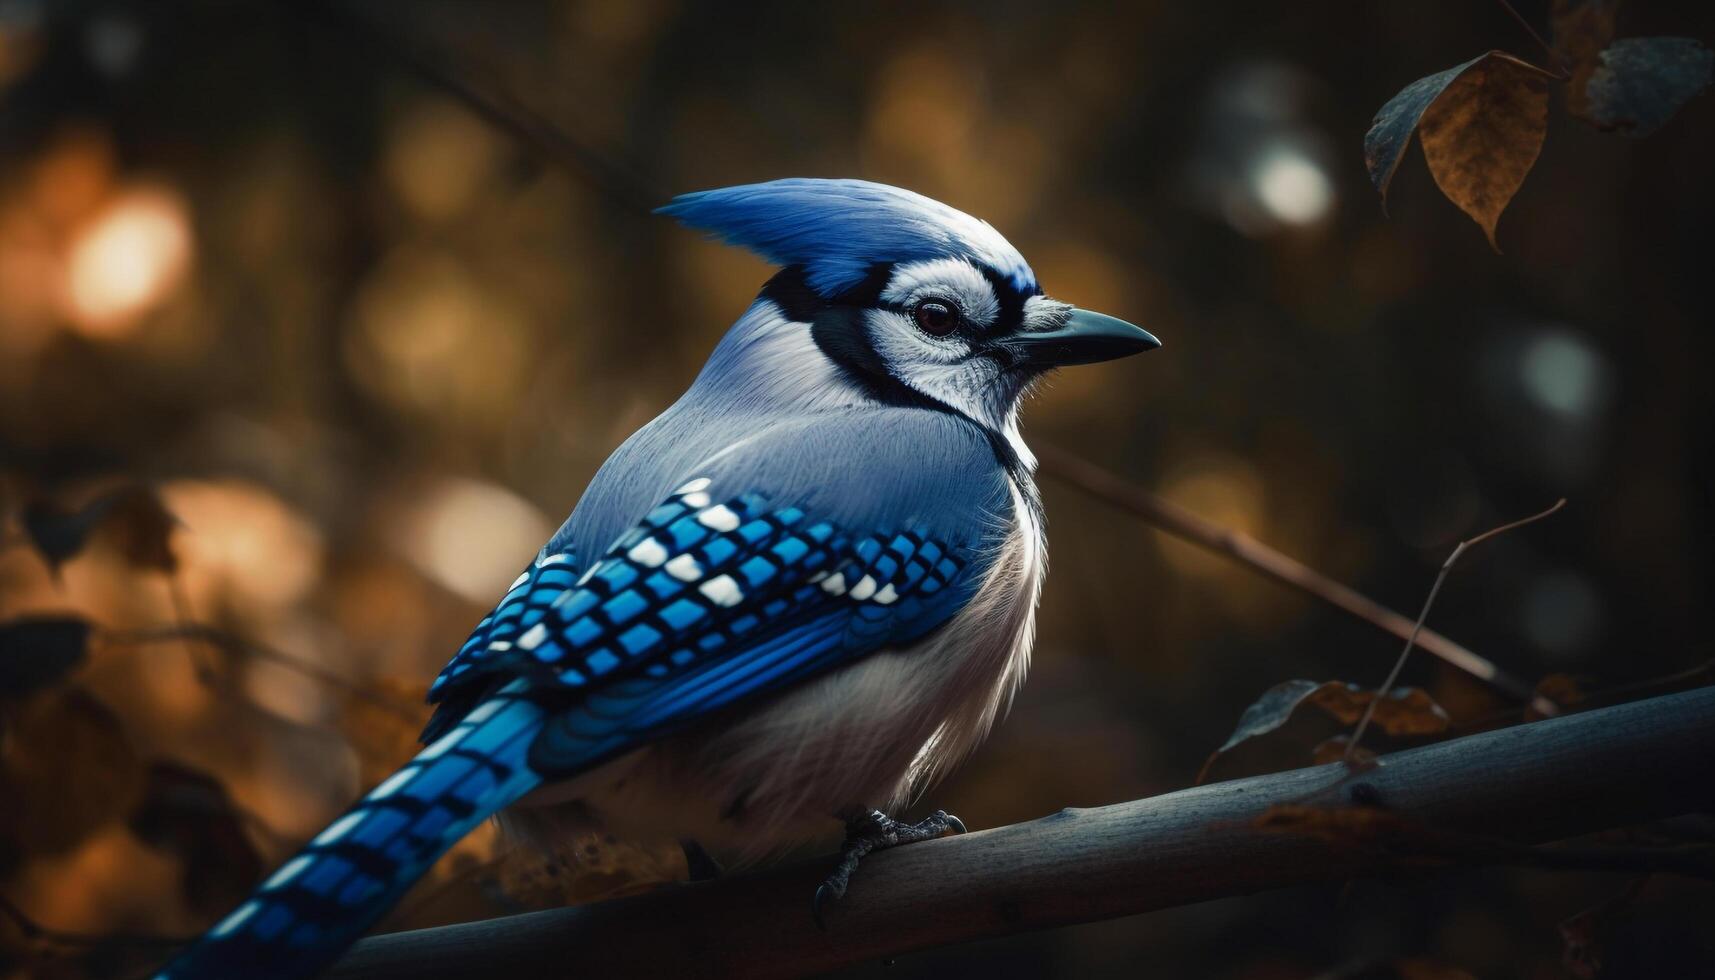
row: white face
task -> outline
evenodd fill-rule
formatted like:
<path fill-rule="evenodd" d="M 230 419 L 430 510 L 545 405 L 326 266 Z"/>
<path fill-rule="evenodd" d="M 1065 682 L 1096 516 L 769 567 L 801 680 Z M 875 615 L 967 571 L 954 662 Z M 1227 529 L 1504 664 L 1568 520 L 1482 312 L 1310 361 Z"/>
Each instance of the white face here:
<path fill-rule="evenodd" d="M 1019 398 L 1041 371 L 1016 364 L 1004 344 L 1005 336 L 1019 331 L 1048 330 L 1062 323 L 1072 307 L 1043 296 L 1011 297 L 1011 314 L 988 276 L 963 259 L 936 259 L 898 265 L 880 294 L 878 307 L 866 311 L 868 340 L 890 375 L 900 382 L 999 431 L 1012 427 Z"/>

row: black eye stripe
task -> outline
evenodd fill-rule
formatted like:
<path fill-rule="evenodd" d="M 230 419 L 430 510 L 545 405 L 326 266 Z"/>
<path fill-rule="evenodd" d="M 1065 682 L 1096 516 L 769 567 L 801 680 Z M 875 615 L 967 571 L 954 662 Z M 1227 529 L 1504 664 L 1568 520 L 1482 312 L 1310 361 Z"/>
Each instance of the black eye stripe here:
<path fill-rule="evenodd" d="M 819 311 L 835 306 L 881 309 L 911 317 L 916 305 L 882 300 L 881 294 L 891 280 L 896 265 L 882 262 L 872 264 L 863 279 L 835 297 L 824 296 L 808 286 L 806 269 L 802 265 L 784 267 L 766 284 L 759 297 L 774 300 L 791 320 L 802 322 L 811 322 Z M 1024 304 L 1029 297 L 1042 294 L 1040 288 L 1021 289 L 1010 280 L 985 265 L 975 264 L 979 272 L 989 282 L 998 305 L 998 316 L 984 329 L 987 334 L 1009 333 L 1022 324 Z"/>

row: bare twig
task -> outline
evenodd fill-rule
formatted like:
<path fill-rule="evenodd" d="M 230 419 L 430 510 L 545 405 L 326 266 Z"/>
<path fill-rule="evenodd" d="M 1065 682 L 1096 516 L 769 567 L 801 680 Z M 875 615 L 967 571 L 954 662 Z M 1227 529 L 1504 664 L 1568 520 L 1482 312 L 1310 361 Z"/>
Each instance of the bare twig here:
<path fill-rule="evenodd" d="M 414 724 L 422 720 L 420 711 L 383 695 L 354 680 L 335 673 L 287 652 L 258 643 L 213 626 L 191 623 L 184 623 L 173 626 L 124 631 L 108 631 L 100 634 L 106 642 L 121 645 L 144 645 L 161 642 L 198 641 L 215 645 L 229 651 L 279 664 L 289 669 L 376 705 Z"/>
<path fill-rule="evenodd" d="M 1237 561 L 1277 581 L 1319 599 L 1404 641 L 1414 633 L 1413 621 L 1244 533 L 1221 527 L 1066 450 L 1048 444 L 1037 449 L 1043 473 L 1137 517 L 1174 536 Z M 1492 662 L 1434 631 L 1422 629 L 1416 644 L 1429 653 L 1519 699 L 1530 703 L 1543 716 L 1557 715 L 1559 708 L 1527 683 L 1508 674 Z"/>
<path fill-rule="evenodd" d="M 1516 9 L 1508 0 L 1496 0 L 1500 5 L 1548 55 L 1554 72 L 1564 79 L 1568 76 L 1559 54 L 1554 48 Z"/>
<path fill-rule="evenodd" d="M 828 858 L 757 874 L 660 889 L 639 897 L 365 939 L 331 974 L 341 980 L 442 980 L 503 975 L 515 980 L 582 975 L 787 977 L 814 974 L 930 947 L 1149 911 L 1274 888 L 1470 863 L 1590 868 L 1685 862 L 1684 851 L 1647 856 L 1628 849 L 1533 849 L 1526 846 L 1715 806 L 1715 785 L 1693 774 L 1715 770 L 1715 688 L 1704 689 L 1522 725 L 1394 753 L 1358 779 L 1339 763 L 1215 784 L 1113 806 L 1065 811 L 1037 820 L 873 854 L 821 933 L 809 913 L 810 896 L 828 868 Z M 1488 853 L 1424 857 L 1421 851 L 1389 856 L 1316 836 L 1265 832 L 1249 825 L 1270 807 L 1335 784 L 1341 792 L 1317 804 L 1364 802 L 1344 812 L 1370 812 L 1376 806 L 1447 835 L 1481 835 Z"/>
<path fill-rule="evenodd" d="M 182 630 L 194 625 L 195 619 L 189 595 L 184 586 L 182 571 L 176 569 L 164 574 L 176 625 Z M 206 685 L 212 685 L 216 677 L 216 669 L 192 636 L 187 635 L 183 638 L 185 652 L 199 680 Z"/>
<path fill-rule="evenodd" d="M 442 63 L 425 44 L 353 10 L 339 0 L 292 0 L 281 5 L 290 12 L 307 11 L 366 59 L 380 53 L 420 80 L 463 103 L 477 117 L 537 153 L 549 163 L 576 174 L 629 210 L 647 214 L 667 199 L 633 169 L 619 164 L 575 138 L 494 84 L 478 88 Z"/>
<path fill-rule="evenodd" d="M 1459 543 L 1440 568 L 1417 619 L 1405 641 L 1405 645 L 1386 678 L 1366 707 L 1347 745 L 1343 758 L 1349 764 L 1371 721 L 1377 706 L 1395 684 L 1423 628 L 1424 622 L 1452 567 L 1469 548 L 1500 535 L 1548 517 L 1565 506 L 1566 500 L 1562 498 L 1548 508 L 1528 517 L 1502 525 Z"/>
<path fill-rule="evenodd" d="M 1715 658 L 1686 669 L 1580 693 L 1576 701 L 1560 705 L 1563 712 L 1582 711 L 1644 697 L 1654 696 L 1698 686 L 1697 682 L 1706 675 L 1715 676 Z M 1471 733 L 1499 726 L 1513 725 L 1519 721 L 1519 710 L 1515 707 L 1490 712 L 1456 722 L 1452 728 L 1463 733 Z"/>

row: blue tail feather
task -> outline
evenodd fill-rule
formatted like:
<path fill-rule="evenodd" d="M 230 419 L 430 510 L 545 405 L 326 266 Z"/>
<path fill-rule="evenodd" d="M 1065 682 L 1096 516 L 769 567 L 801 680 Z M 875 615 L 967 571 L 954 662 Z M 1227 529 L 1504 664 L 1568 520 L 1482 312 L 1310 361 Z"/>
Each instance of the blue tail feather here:
<path fill-rule="evenodd" d="M 354 940 L 373 925 L 445 850 L 492 814 L 530 791 L 542 780 L 526 763 L 530 744 L 543 725 L 547 712 L 523 696 L 523 682 L 516 682 L 484 702 L 335 821 L 262 884 L 252 896 L 157 974 L 157 980 L 212 980 L 216 978 L 293 978 L 313 975 L 331 964 Z"/>

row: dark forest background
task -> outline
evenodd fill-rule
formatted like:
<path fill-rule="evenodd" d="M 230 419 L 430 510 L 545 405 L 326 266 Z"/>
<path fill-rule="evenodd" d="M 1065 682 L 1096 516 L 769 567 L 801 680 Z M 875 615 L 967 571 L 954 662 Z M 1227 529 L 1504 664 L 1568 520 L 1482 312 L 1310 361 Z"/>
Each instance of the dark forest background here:
<path fill-rule="evenodd" d="M 1411 613 L 1456 541 L 1567 496 L 1566 511 L 1467 558 L 1449 579 L 1430 624 L 1521 677 L 1594 691 L 1695 668 L 1711 659 L 1710 239 L 1715 103 L 1704 97 L 1647 140 L 1599 134 L 1555 112 L 1541 158 L 1499 225 L 1499 255 L 1408 152 L 1384 215 L 1364 169 L 1361 140 L 1376 110 L 1407 83 L 1493 48 L 1540 54 L 1493 2 L 736 5 L 647 0 L 482 3 L 353 1 L 356 21 L 283 2 L 0 0 L 0 542 L 0 618 L 73 613 L 101 626 L 74 672 L 4 707 L 0 893 L 52 938 L 0 921 L 0 964 L 23 976 L 124 975 L 151 938 L 190 935 L 409 751 L 425 683 L 569 509 L 604 456 L 679 394 L 769 272 L 762 262 L 638 213 L 622 185 L 674 192 L 792 175 L 858 176 L 910 187 L 994 222 L 1026 255 L 1051 294 L 1142 324 L 1167 342 L 1161 354 L 1063 373 L 1026 409 L 1026 438 L 1063 447 Z M 1052 558 L 1033 673 L 1008 720 L 975 759 L 925 801 L 982 828 L 1184 787 L 1258 694 L 1287 677 L 1379 684 L 1399 646 L 1391 637 L 1045 479 Z M 1273 894 L 909 957 L 853 976 L 1526 977 L 1565 977 L 1557 923 L 1622 891 L 1625 876 L 1491 870 Z M 683 874 L 679 855 L 593 840 L 551 859 L 511 854 L 487 832 L 460 846 L 388 925 L 425 925 L 626 892 Z M 1664 976 L 1714 960 L 1711 890 L 1655 879 L 1607 944 L 1608 976 Z M 398 63 L 386 38 L 406 38 L 473 85 L 512 96 L 629 175 L 601 181 L 549 164 Z M 74 509 L 141 481 L 176 518 L 169 561 L 138 560 L 133 516 L 101 523 L 56 573 L 26 543 L 29 508 Z M 1461 725 L 1519 705 L 1422 655 L 1405 669 Z M 1215 779 L 1303 763 L 1333 725 L 1309 717 L 1217 764 Z M 1622 34 L 1715 37 L 1715 8 L 1688 0 L 1626 7 Z M 171 634 L 186 621 L 216 627 L 220 643 Z M 1543 26 L 1546 2 L 1519 8 Z"/>

